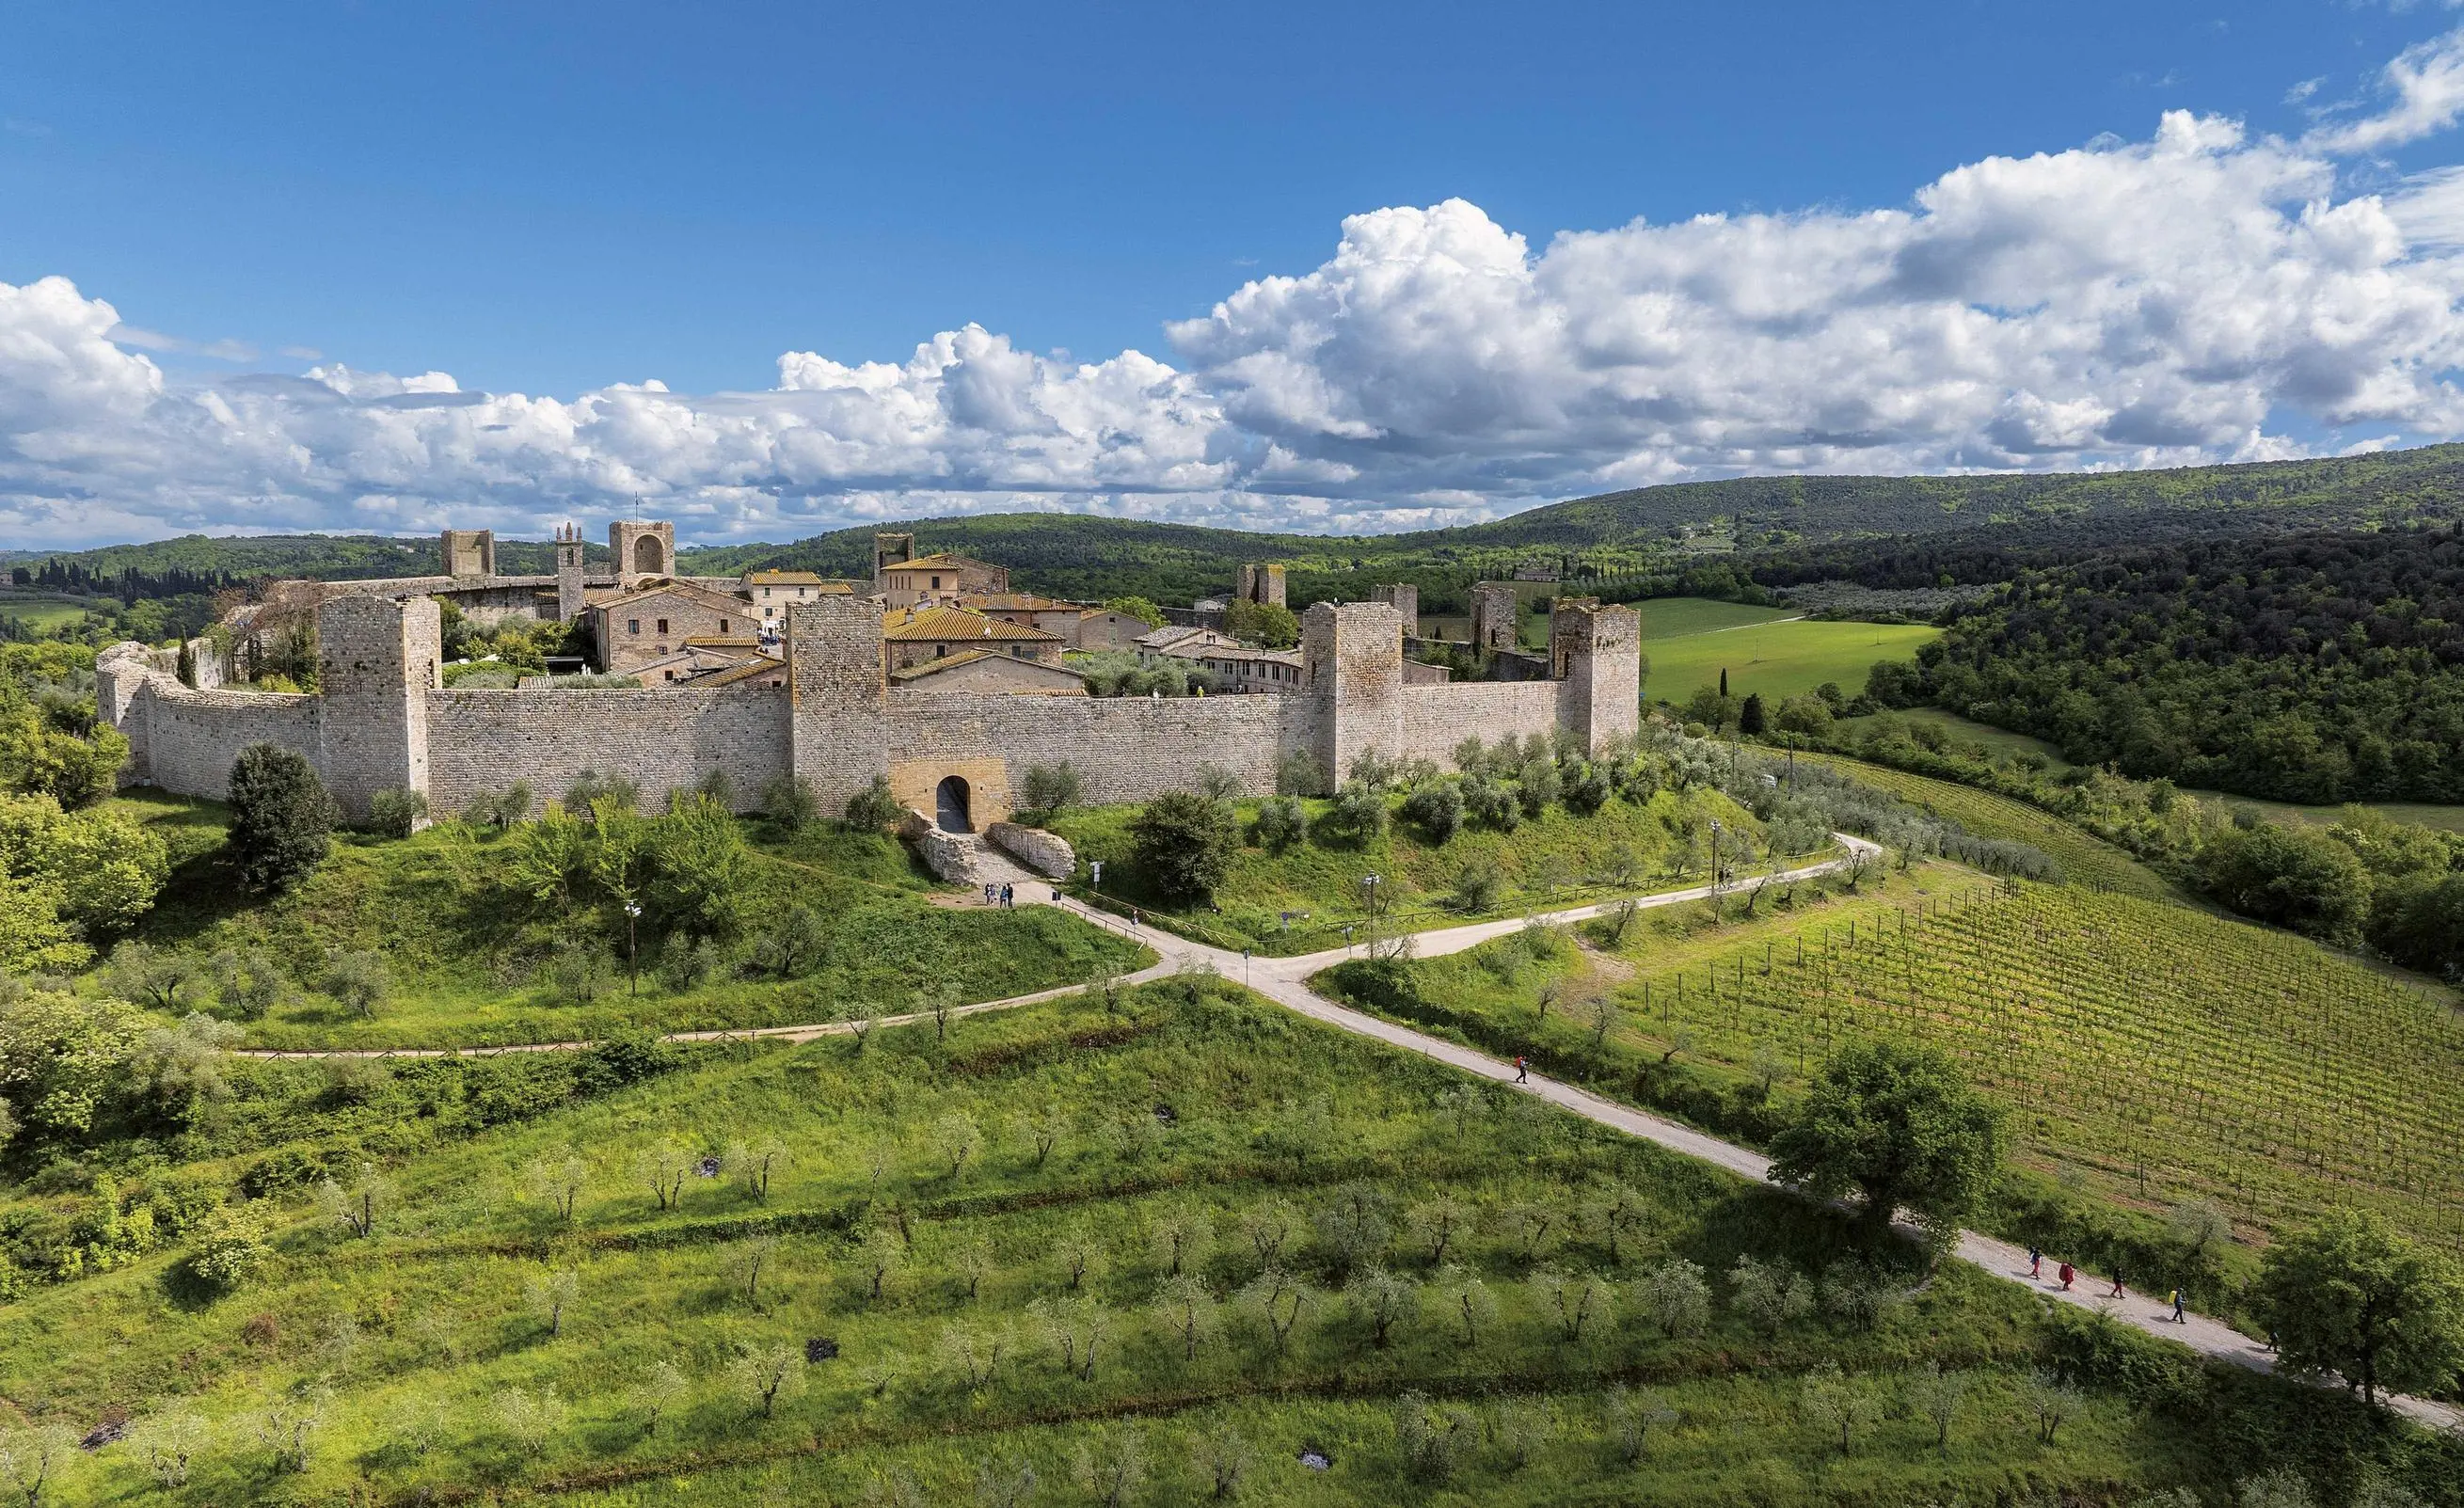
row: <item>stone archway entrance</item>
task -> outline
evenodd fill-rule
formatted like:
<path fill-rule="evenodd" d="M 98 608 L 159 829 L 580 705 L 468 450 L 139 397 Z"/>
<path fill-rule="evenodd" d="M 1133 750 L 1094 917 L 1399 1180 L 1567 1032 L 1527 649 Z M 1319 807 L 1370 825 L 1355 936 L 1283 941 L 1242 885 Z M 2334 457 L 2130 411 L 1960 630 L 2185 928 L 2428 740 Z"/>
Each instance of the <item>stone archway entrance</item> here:
<path fill-rule="evenodd" d="M 635 557 L 634 569 L 637 574 L 648 575 L 663 574 L 663 558 L 659 541 L 652 535 L 642 535 L 635 542 L 634 553 Z"/>
<path fill-rule="evenodd" d="M 952 776 L 939 780 L 935 793 L 936 827 L 945 832 L 970 832 L 974 829 L 970 820 L 970 794 L 967 782 L 959 776 Z"/>

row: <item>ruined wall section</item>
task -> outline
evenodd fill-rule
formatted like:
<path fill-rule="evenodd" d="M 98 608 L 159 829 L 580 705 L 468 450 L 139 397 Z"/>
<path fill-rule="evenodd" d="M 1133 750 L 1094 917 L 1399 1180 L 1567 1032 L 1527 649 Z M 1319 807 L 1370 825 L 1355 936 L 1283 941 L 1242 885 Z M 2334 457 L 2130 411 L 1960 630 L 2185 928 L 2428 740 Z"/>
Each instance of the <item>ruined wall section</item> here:
<path fill-rule="evenodd" d="M 644 810 L 663 810 L 671 791 L 693 789 L 714 771 L 726 772 L 737 810 L 755 809 L 765 785 L 787 772 L 790 744 L 786 691 L 775 687 L 660 689 L 604 688 L 434 690 L 426 696 L 429 741 L 428 796 L 437 815 L 456 814 L 482 793 L 499 792 L 517 779 L 531 786 L 536 809 L 561 795 L 584 771 L 631 780 L 639 787 Z"/>

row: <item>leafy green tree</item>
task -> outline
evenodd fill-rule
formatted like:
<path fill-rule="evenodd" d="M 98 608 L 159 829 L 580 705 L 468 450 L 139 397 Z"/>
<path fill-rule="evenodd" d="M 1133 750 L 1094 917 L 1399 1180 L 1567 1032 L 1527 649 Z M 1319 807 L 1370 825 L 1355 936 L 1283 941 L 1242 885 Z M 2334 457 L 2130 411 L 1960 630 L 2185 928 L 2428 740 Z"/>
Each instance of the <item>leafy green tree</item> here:
<path fill-rule="evenodd" d="M 1297 616 L 1281 604 L 1250 602 L 1244 600 L 1232 602 L 1226 609 L 1224 631 L 1244 642 L 1275 649 L 1287 649 L 1298 645 L 1300 639 L 1300 624 Z"/>
<path fill-rule="evenodd" d="M 32 883 L 52 892 L 59 918 L 92 941 L 125 930 L 149 910 L 170 872 L 166 845 L 159 836 L 119 812 L 97 810 L 67 812 L 50 796 L 0 797 L 0 873 Z"/>
<path fill-rule="evenodd" d="M 231 815 L 228 841 L 237 863 L 243 885 L 263 894 L 286 890 L 313 872 L 328 854 L 335 806 L 307 758 L 295 752 L 261 742 L 244 749 L 231 767 L 228 794 Z"/>
<path fill-rule="evenodd" d="M 2360 942 L 2369 908 L 2371 884 L 2366 869 L 2352 850 L 2329 835 L 2301 824 L 2286 825 L 2261 821 L 2247 827 L 2233 827 L 2211 839 L 2200 859 L 2204 888 L 2233 909 L 2342 945 Z"/>
<path fill-rule="evenodd" d="M 369 830 L 396 840 L 408 838 L 429 817 L 429 804 L 424 793 L 403 789 L 378 791 L 370 797 Z"/>
<path fill-rule="evenodd" d="M 1464 804 L 1460 785 L 1452 780 L 1435 780 L 1417 785 L 1405 798 L 1400 810 L 1403 819 L 1420 829 L 1431 842 L 1442 846 L 1461 829 L 1464 815 Z"/>
<path fill-rule="evenodd" d="M 0 975 L 76 970 L 91 960 L 92 950 L 77 940 L 58 913 L 58 897 L 47 887 L 0 873 Z"/>
<path fill-rule="evenodd" d="M 1305 808 L 1295 797 L 1277 797 L 1261 803 L 1253 826 L 1253 832 L 1260 844 L 1271 853 L 1282 854 L 1306 837 L 1309 823 Z"/>
<path fill-rule="evenodd" d="M 1150 885 L 1168 902 L 1184 905 L 1205 903 L 1223 880 L 1237 852 L 1238 835 L 1230 807 L 1196 792 L 1172 790 L 1148 802 L 1132 823 L 1133 862 Z"/>
<path fill-rule="evenodd" d="M 1750 737 L 1761 735 L 1768 728 L 1765 704 L 1759 692 L 1747 694 L 1738 710 L 1738 730 L 1741 734 Z"/>
<path fill-rule="evenodd" d="M 781 775 L 763 787 L 762 811 L 769 819 L 789 832 L 803 832 L 817 823 L 822 818 L 821 802 L 811 781 L 802 776 Z"/>
<path fill-rule="evenodd" d="M 130 1087 L 129 1066 L 143 1046 L 151 1022 L 135 1006 L 108 996 L 87 998 L 60 991 L 34 990 L 0 1007 L 0 1093 L 26 1126 L 67 1137 L 89 1131 L 101 1111 Z"/>
<path fill-rule="evenodd" d="M 722 802 L 705 792 L 677 797 L 670 813 L 652 823 L 648 900 L 660 923 L 694 938 L 732 935 L 739 924 L 739 908 L 745 892 L 749 861 L 740 826 Z"/>
<path fill-rule="evenodd" d="M 2256 1311 L 2277 1336 L 2279 1359 L 2296 1371 L 2338 1373 L 2374 1404 L 2382 1388 L 2413 1389 L 2451 1385 L 2464 1360 L 2464 1280 L 2453 1265 L 2406 1240 L 2372 1213 L 2339 1209 L 2316 1225 L 2268 1248 L 2254 1297 Z"/>
<path fill-rule="evenodd" d="M 1146 597 L 1133 595 L 1112 598 L 1100 604 L 1104 610 L 1138 620 L 1153 628 L 1159 628 L 1165 625 L 1167 620 L 1161 607 Z"/>
<path fill-rule="evenodd" d="M 1772 1179 L 1824 1199 L 1859 1192 L 1866 1220 L 1881 1228 L 1903 1207 L 1912 1211 L 1938 1247 L 1954 1236 L 1959 1223 L 1982 1206 L 2000 1170 L 2004 1134 L 2000 1111 L 1967 1081 L 1954 1060 L 1939 1048 L 1889 1039 L 1848 1042 L 1831 1057 L 1811 1083 L 1798 1118 L 1773 1139 Z"/>

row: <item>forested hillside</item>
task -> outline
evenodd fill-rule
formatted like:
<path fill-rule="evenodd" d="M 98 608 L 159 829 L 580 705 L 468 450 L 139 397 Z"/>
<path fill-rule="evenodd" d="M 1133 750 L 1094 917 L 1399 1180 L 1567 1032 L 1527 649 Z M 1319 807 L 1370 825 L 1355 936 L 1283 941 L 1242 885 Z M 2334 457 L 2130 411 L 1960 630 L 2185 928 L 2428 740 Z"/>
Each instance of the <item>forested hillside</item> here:
<path fill-rule="evenodd" d="M 1960 622 L 1905 674 L 1877 677 L 1886 700 L 1930 699 L 1977 719 L 2058 741 L 2072 761 L 2269 798 L 2323 803 L 2353 799 L 2464 800 L 2464 772 L 2453 756 L 2464 744 L 2464 542 L 2453 529 L 2197 542 L 2123 551 L 2020 579 L 1981 611 Z"/>

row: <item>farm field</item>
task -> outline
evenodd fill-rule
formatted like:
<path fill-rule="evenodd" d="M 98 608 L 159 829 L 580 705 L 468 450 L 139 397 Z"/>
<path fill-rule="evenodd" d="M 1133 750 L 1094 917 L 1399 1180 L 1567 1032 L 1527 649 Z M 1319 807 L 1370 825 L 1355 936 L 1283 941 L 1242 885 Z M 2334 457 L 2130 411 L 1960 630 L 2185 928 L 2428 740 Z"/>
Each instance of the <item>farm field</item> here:
<path fill-rule="evenodd" d="M 51 597 L 17 595 L 0 592 L 0 617 L 15 621 L 38 635 L 76 623 L 85 616 L 86 608 L 72 601 Z"/>
<path fill-rule="evenodd" d="M 1502 1051 L 1518 1051 L 1629 1095 L 1679 1059 L 1704 1065 L 1730 1089 L 1761 1074 L 1785 1086 L 1855 1035 L 1898 1034 L 1942 1044 L 2012 1108 L 2019 1163 L 2155 1209 L 2209 1198 L 2251 1229 L 2288 1231 L 2338 1204 L 2375 1208 L 2423 1240 L 2464 1254 L 2464 1152 L 2456 1085 L 2464 1080 L 2464 1022 L 2448 1005 L 2309 941 L 2155 900 L 2061 885 L 1994 886 L 1936 865 L 1916 874 L 1925 891 L 1857 920 L 1827 914 L 1801 920 L 1775 907 L 1720 946 L 1706 937 L 1675 957 L 1646 929 L 1587 970 L 1572 946 L 1551 948 L 1542 968 L 1495 943 L 1474 955 L 1414 966 L 1419 999 L 1398 1003 Z M 1541 985 L 1554 977 L 1567 1003 L 1544 1021 L 1534 1006 Z M 1614 1006 L 1604 1036 L 1581 996 Z"/>
<path fill-rule="evenodd" d="M 1137 947 L 1050 908 L 1005 910 L 955 907 L 893 839 L 826 826 L 794 837 L 746 820 L 741 898 L 754 921 L 734 953 L 693 955 L 657 936 L 641 936 L 639 978 L 627 967 L 626 927 L 604 904 L 542 901 L 513 886 L 508 876 L 525 827 L 511 832 L 442 822 L 406 841 L 338 833 L 330 860 L 295 891 L 257 905 L 241 894 L 221 841 L 227 816 L 217 803 L 135 792 L 119 803 L 165 837 L 174 858 L 173 879 L 134 936 L 186 963 L 193 974 L 176 1004 L 219 1009 L 208 980 L 215 955 L 264 952 L 298 986 L 246 1024 L 250 1045 L 278 1048 L 476 1046 L 594 1038 L 635 1026 L 670 1031 L 801 1023 L 874 1011 L 895 1015 L 944 992 L 968 1000 L 1001 997 L 1141 967 L 1151 956 Z M 803 963 L 789 973 L 738 970 L 768 926 L 793 904 L 806 907 L 815 922 Z M 386 996 L 363 1014 L 317 988 L 334 953 L 375 952 L 391 981 Z"/>
<path fill-rule="evenodd" d="M 1416 930 L 1559 906 L 1657 884 L 1672 888 L 1700 882 L 1708 852 L 1702 846 L 1712 820 L 1731 833 L 1760 835 L 1760 823 L 1723 794 L 1699 786 L 1687 792 L 1661 791 L 1644 807 L 1617 799 L 1584 817 L 1556 804 L 1506 834 L 1469 823 L 1441 845 L 1397 816 L 1383 835 L 1362 842 L 1322 821 L 1331 802 L 1305 799 L 1312 823 L 1308 838 L 1283 853 L 1270 853 L 1254 840 L 1257 801 L 1235 803 L 1244 841 L 1210 910 L 1179 911 L 1161 906 L 1132 862 L 1133 806 L 1071 809 L 1050 821 L 1051 829 L 1071 842 L 1082 862 L 1104 862 L 1103 894 L 1203 940 L 1281 956 L 1343 945 L 1346 928 L 1364 924 L 1362 876 L 1378 874 L 1388 908 L 1382 925 Z M 1499 877 L 1496 903 L 1483 911 L 1454 905 L 1453 893 L 1465 869 L 1491 866 Z"/>
<path fill-rule="evenodd" d="M 2045 760 L 2049 768 L 2057 771 L 2070 768 L 2057 744 L 1969 719 L 1938 708 L 1920 707 L 1895 710 L 1888 715 L 1911 724 L 1924 724 L 1938 728 L 1953 738 L 1981 745 L 1997 758 L 2030 753 Z M 1837 735 L 1855 738 L 1876 720 L 1874 715 L 1835 719 L 1833 727 Z"/>
<path fill-rule="evenodd" d="M 202 1137 L 177 1177 L 188 1211 L 249 1187 L 265 1252 L 228 1294 L 201 1284 L 177 1252 L 110 1224 L 107 1269 L 29 1285 L 0 1312 L 0 1389 L 26 1417 L 77 1433 L 124 1416 L 128 1438 L 65 1455 L 45 1503 L 429 1503 L 546 1495 L 588 1504 L 1102 1502 L 1126 1476 L 1144 1485 L 1119 1501 L 1199 1501 L 1235 1466 L 1244 1500 L 1309 1503 L 1654 1501 L 1793 1503 L 1982 1499 L 2006 1492 L 2093 1496 L 2236 1475 L 2357 1432 L 2350 1405 L 2255 1380 L 2218 1387 L 2210 1408 L 2244 1411 L 2229 1455 L 2214 1416 L 2185 1423 L 2111 1392 L 2068 1393 L 2057 1436 L 2041 1428 L 2035 1366 L 2085 1351 L 2084 1321 L 2051 1318 L 2024 1291 L 1952 1263 L 1924 1282 L 1910 1255 L 1856 1251 L 1840 1218 L 1256 1002 L 1224 981 L 1191 979 L 960 1021 L 945 1041 L 921 1025 L 791 1049 L 703 1050 L 577 1104 L 544 1100 L 452 1143 L 361 1168 L 369 1127 L 474 1117 L 457 1083 L 486 1064 L 415 1064 L 338 1081 L 312 1063 L 248 1064 L 228 1128 Z M 1745 1255 L 1833 1300 L 1760 1315 L 1727 1275 Z M 13 1198 L 9 1213 L 88 1217 L 99 1199 L 147 1208 L 161 1171 L 86 1192 Z M 1966 1387 L 1944 1449 L 1929 1419 L 1893 1403 L 1938 1365 Z M 1645 1298 L 1687 1261 L 1708 1283 L 1666 1326 Z M 1813 1400 L 1838 1388 L 1864 1400 L 1848 1457 Z M 2435 1457 L 2383 1431 L 2374 1447 L 2428 1490 Z M 330 1171 L 360 1233 L 306 1195 L 319 1167 Z M 297 1139 L 251 1145 L 248 1128 L 271 1118 Z"/>
<path fill-rule="evenodd" d="M 1796 757 L 1816 761 L 1917 806 L 1931 810 L 1978 835 L 2028 843 L 2055 858 L 2069 882 L 2151 898 L 2183 898 L 2175 886 L 2128 853 L 2041 809 L 2009 797 L 1844 756 L 1809 753 Z"/>
<path fill-rule="evenodd" d="M 1863 686 L 1874 662 L 1911 658 L 1919 647 L 1941 634 L 1931 625 L 1795 620 L 1708 631 L 1647 641 L 1644 650 L 1648 665 L 1644 694 L 1652 700 L 1682 704 L 1700 687 L 1717 684 L 1725 667 L 1732 696 L 1760 693 L 1768 701 L 1807 692 L 1827 682 L 1853 692 Z"/>

